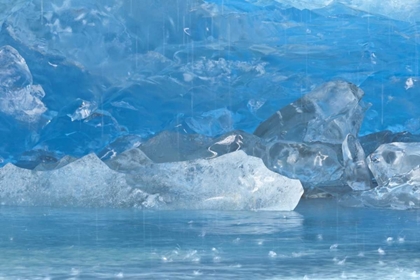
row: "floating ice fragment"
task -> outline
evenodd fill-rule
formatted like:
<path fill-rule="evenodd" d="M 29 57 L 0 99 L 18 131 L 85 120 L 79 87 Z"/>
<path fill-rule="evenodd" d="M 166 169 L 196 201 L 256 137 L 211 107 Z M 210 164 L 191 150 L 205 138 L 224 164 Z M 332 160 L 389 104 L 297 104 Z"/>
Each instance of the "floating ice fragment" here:
<path fill-rule="evenodd" d="M 338 246 L 338 244 L 334 244 L 330 246 L 330 250 L 337 250 Z"/>
<path fill-rule="evenodd" d="M 268 256 L 272 258 L 275 258 L 277 255 L 277 253 L 273 251 L 269 251 Z"/>
<path fill-rule="evenodd" d="M 411 77 L 407 79 L 405 83 L 405 89 L 407 90 L 413 87 L 414 86 L 414 82 L 413 77 L 412 79 Z"/>

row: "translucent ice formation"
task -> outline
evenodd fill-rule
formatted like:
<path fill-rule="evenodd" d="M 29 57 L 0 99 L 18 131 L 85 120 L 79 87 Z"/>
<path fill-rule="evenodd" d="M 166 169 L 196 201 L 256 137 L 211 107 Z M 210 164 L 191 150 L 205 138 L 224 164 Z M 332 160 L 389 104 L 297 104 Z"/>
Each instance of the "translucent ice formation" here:
<path fill-rule="evenodd" d="M 237 151 L 213 159 L 207 160 L 200 159 L 192 161 L 167 163 L 148 165 L 134 173 L 130 173 L 131 182 L 149 194 L 159 194 L 160 198 L 167 203 L 167 207 L 197 209 L 252 210 L 294 210 L 303 192 L 301 182 L 277 174 L 267 169 L 261 159 L 247 155 L 242 151 Z"/>
<path fill-rule="evenodd" d="M 409 143 L 393 142 L 395 143 L 383 144 L 376 151 L 367 157 L 367 162 L 378 184 L 376 188 L 356 194 L 350 194 L 342 198 L 342 202 L 347 205 L 354 206 L 384 207 L 403 210 L 414 208 L 420 208 L 420 143 Z"/>
<path fill-rule="evenodd" d="M 111 170 L 93 154 L 90 154 L 61 168 L 48 171 L 33 171 L 19 168 L 11 164 L 6 165 L 0 169 L 0 199 L 2 204 L 13 205 L 38 206 L 51 206 L 94 207 L 132 207 L 142 203 L 148 195 L 125 184 L 125 175 Z"/>
<path fill-rule="evenodd" d="M 366 155 L 373 153 L 380 145 L 395 142 L 403 142 L 407 143 L 414 142 L 420 142 L 420 135 L 412 134 L 407 131 L 394 133 L 388 130 L 384 130 L 386 131 L 382 131 L 370 134 L 364 136 L 359 138 L 360 143 L 364 150 Z"/>
<path fill-rule="evenodd" d="M 140 149 L 135 148 L 119 155 L 107 162 L 111 169 L 95 155 L 91 154 L 74 161 L 70 158 L 65 158 L 50 171 L 36 171 L 49 169 L 44 167 L 32 171 L 9 164 L 0 169 L 0 203 L 8 205 L 94 207 L 139 207 L 165 209 L 214 209 L 237 210 L 294 210 L 303 192 L 303 188 L 299 181 L 287 178 L 268 170 L 260 159 L 246 155 L 242 150 L 209 160 L 202 159 L 191 161 L 152 164 Z"/>
<path fill-rule="evenodd" d="M 389 186 L 391 187 L 409 182 L 420 184 L 420 181 L 416 181 L 416 177 L 411 178 L 412 172 L 420 166 L 420 142 L 409 143 L 395 142 L 396 143 L 383 144 L 373 153 L 367 157 L 367 162 L 379 186 Z M 412 173 L 416 175 L 416 172 Z"/>
<path fill-rule="evenodd" d="M 0 65 L 3 65 L 0 69 L 0 112 L 12 117 L 19 121 L 30 123 L 36 122 L 47 109 L 41 100 L 45 95 L 45 94 L 41 86 L 33 84 L 32 76 L 26 63 L 24 58 L 19 54 L 17 50 L 10 46 L 4 46 L 0 48 Z"/>
<path fill-rule="evenodd" d="M 154 163 L 138 148 L 133 148 L 122 153 L 105 162 L 110 168 L 116 171 L 123 172 L 130 172 L 134 170 L 137 170 L 141 168 L 145 165 Z"/>
<path fill-rule="evenodd" d="M 152 161 L 156 163 L 180 161 L 199 158 L 199 156 L 195 156 L 195 153 L 207 145 L 211 143 L 211 139 L 212 138 L 197 134 L 192 134 L 188 135 L 175 132 L 165 131 L 143 143 L 140 148 Z"/>
<path fill-rule="evenodd" d="M 267 154 L 264 158 L 267 166 L 274 171 L 291 178 L 298 178 L 307 187 L 329 185 L 333 182 L 337 182 L 343 175 L 343 169 L 342 165 L 339 161 L 336 151 L 325 145 L 315 143 L 311 144 L 300 143 L 281 141 L 277 141 L 269 146 L 267 150 Z"/>
<path fill-rule="evenodd" d="M 305 95 L 298 100 L 282 108 L 264 122 L 255 130 L 254 134 L 264 139 L 268 142 L 266 154 L 262 156 L 270 169 L 292 178 L 298 178 L 303 182 L 305 187 L 314 187 L 340 185 L 344 182 L 352 188 L 360 190 L 369 188 L 370 182 L 370 175 L 367 167 L 364 163 L 364 153 L 356 138 L 348 135 L 357 135 L 367 106 L 361 100 L 364 92 L 355 85 L 342 81 L 333 81 L 325 84 Z"/>
<path fill-rule="evenodd" d="M 342 146 L 343 158 L 345 169 L 344 171 L 346 183 L 354 190 L 365 190 L 370 189 L 371 185 L 371 175 L 369 169 L 365 160 L 365 153 L 361 145 L 355 136 L 348 134 L 345 139 Z"/>
<path fill-rule="evenodd" d="M 263 140 L 256 136 L 239 130 L 235 130 L 224 134 L 218 137 L 213 138 L 198 134 L 186 134 L 177 132 L 165 131 L 151 138 L 139 147 L 153 162 L 157 163 L 183 161 L 203 158 L 208 159 L 220 156 L 235 151 L 242 150 L 249 155 L 261 158 L 265 156 L 266 148 Z"/>
<path fill-rule="evenodd" d="M 254 134 L 260 137 L 274 141 L 279 140 L 288 140 L 298 142 L 320 142 L 334 144 L 341 144 L 345 138 L 347 134 L 357 135 L 363 119 L 364 111 L 368 108 L 360 101 L 364 94 L 362 90 L 353 84 L 341 81 L 335 81 L 326 83 L 294 102 L 281 109 L 257 127 Z"/>

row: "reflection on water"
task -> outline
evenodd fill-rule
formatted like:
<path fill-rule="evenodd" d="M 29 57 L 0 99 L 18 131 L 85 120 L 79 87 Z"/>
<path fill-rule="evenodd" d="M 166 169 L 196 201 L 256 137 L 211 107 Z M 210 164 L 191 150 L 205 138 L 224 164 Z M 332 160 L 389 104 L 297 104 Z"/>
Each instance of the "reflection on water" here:
<path fill-rule="evenodd" d="M 302 200 L 295 212 L 229 212 L 207 211 L 148 211 L 112 209 L 76 209 L 0 207 L 0 214 L 0 279 L 68 279 L 113 279 L 117 278 L 132 279 L 212 279 L 216 278 L 269 279 L 405 279 L 420 276 L 420 217 L 418 212 L 355 208 L 344 208 L 331 200 Z"/>
<path fill-rule="evenodd" d="M 273 234 L 290 230 L 301 231 L 303 222 L 303 216 L 294 211 L 288 212 L 271 212 L 266 211 L 260 212 L 248 212 L 240 211 L 224 212 L 212 211 L 210 212 L 206 211 L 204 212 L 198 212 L 196 219 L 188 222 L 189 224 L 188 231 L 195 231 L 203 233 L 201 234 L 209 233 L 213 235 L 258 235 Z"/>

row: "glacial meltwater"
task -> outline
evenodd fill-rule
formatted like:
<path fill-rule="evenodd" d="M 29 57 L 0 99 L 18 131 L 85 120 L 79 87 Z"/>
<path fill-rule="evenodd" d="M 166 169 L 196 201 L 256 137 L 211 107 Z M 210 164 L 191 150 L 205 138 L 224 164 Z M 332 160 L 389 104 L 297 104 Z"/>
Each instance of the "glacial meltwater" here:
<path fill-rule="evenodd" d="M 414 279 L 420 276 L 420 213 L 416 211 L 401 211 L 364 208 L 343 208 L 334 199 L 320 199 L 312 200 L 302 199 L 294 212 L 248 211 L 146 211 L 130 209 L 85 209 L 30 207 L 1 207 L 0 222 L 0 279 Z"/>

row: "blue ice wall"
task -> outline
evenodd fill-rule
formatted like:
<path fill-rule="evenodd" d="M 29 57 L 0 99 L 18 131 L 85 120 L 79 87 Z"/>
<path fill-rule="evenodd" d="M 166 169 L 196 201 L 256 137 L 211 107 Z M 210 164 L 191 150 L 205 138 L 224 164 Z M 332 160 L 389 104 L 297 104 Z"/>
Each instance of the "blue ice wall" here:
<path fill-rule="evenodd" d="M 30 1 L 1 1 L 0 62 L 0 156 L 2 162 L 30 159 L 33 154 L 55 157 L 66 154 L 80 156 L 93 151 L 99 153 L 110 144 L 125 150 L 164 130 L 170 130 L 214 136 L 236 129 L 251 132 L 278 109 L 299 98 L 325 82 L 336 79 L 344 79 L 357 85 L 365 92 L 364 101 L 372 104 L 365 117 L 360 134 L 386 130 L 420 133 L 419 46 L 419 1 L 368 1 L 348 0 L 334 1 L 250 0 L 246 1 L 152 0 L 34 0 Z"/>

